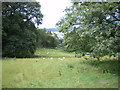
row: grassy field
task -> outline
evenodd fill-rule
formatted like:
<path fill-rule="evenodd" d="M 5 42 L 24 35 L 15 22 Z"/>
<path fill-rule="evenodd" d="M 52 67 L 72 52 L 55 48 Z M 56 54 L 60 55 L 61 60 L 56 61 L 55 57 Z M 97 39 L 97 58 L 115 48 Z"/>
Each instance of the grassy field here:
<path fill-rule="evenodd" d="M 3 78 L 2 76 L 3 82 L 3 88 L 117 88 L 118 86 L 118 61 L 114 59 L 116 58 L 114 57 L 110 57 L 106 56 L 101 58 L 100 61 L 98 61 L 94 58 L 93 58 L 88 55 L 81 58 L 76 58 L 74 57 L 74 53 L 70 53 L 63 51 L 59 49 L 44 49 L 38 48 L 35 54 L 36 55 L 35 58 L 3 58 L 2 65 L 3 71 L 2 69 Z"/>

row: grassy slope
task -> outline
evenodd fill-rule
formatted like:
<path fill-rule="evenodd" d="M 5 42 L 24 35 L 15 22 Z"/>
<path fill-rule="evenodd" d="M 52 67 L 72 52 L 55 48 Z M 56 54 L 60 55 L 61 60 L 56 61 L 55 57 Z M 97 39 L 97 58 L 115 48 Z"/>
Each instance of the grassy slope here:
<path fill-rule="evenodd" d="M 38 49 L 35 54 L 37 56 L 34 58 L 18 58 L 20 59 L 12 58 L 4 58 L 2 64 L 3 62 L 3 87 L 6 88 L 14 88 L 39 88 L 107 88 L 113 88 L 118 87 L 117 67 L 117 61 L 113 60 L 110 61 L 108 60 L 103 61 L 99 62 L 94 59 L 89 57 L 89 58 L 90 59 L 86 60 L 82 57 L 83 58 L 75 58 L 73 53 L 68 53 L 61 50 L 51 49 Z M 90 61 L 89 60 L 92 59 L 92 62 Z M 104 71 L 107 69 L 108 69 L 108 71 Z M 109 73 L 106 72 L 110 71 L 109 72 Z M 93 62 L 94 60 L 94 64 Z"/>

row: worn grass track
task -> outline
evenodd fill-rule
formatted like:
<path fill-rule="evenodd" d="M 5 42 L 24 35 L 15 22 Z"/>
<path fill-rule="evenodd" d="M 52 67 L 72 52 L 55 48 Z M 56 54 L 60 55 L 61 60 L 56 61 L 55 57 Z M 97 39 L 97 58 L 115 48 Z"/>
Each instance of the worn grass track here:
<path fill-rule="evenodd" d="M 84 59 L 84 57 L 80 58 L 76 58 L 74 57 L 74 53 L 69 53 L 59 49 L 48 49 L 38 48 L 35 54 L 35 58 L 3 58 L 2 62 L 2 66 L 3 70 L 2 69 L 3 79 L 3 88 L 117 88 L 118 86 L 118 72 L 117 74 L 118 65 L 117 67 L 118 62 L 114 57 L 105 59 L 103 57 L 103 61 L 96 61 L 96 59 L 86 56 L 89 59 Z"/>

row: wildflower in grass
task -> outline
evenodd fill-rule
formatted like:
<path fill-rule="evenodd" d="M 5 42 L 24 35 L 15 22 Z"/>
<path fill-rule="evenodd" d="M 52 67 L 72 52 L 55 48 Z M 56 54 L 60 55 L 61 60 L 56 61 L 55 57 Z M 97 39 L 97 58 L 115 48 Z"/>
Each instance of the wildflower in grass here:
<path fill-rule="evenodd" d="M 60 60 L 63 60 L 61 57 Z"/>
<path fill-rule="evenodd" d="M 60 60 L 62 58 L 57 58 Z"/>
<path fill-rule="evenodd" d="M 49 58 L 52 59 L 53 59 L 53 57 Z"/>
<path fill-rule="evenodd" d="M 62 58 L 65 59 L 65 57 Z"/>
<path fill-rule="evenodd" d="M 43 59 L 45 59 L 44 57 Z"/>
<path fill-rule="evenodd" d="M 49 54 L 49 52 L 46 53 Z"/>

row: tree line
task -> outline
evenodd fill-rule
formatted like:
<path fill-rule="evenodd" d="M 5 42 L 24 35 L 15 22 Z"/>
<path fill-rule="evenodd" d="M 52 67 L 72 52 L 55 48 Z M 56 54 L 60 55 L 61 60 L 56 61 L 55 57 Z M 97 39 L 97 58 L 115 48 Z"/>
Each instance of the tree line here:
<path fill-rule="evenodd" d="M 76 52 L 76 54 L 82 53 L 84 56 L 84 53 L 88 52 L 92 54 L 92 56 L 99 58 L 100 57 L 106 55 L 115 55 L 119 56 L 120 50 L 120 43 L 119 45 L 120 39 L 120 2 L 74 2 L 71 6 L 65 9 L 65 15 L 61 20 L 56 23 L 57 28 L 58 27 L 59 31 L 64 33 L 64 38 L 62 44 L 64 50 L 68 51 L 72 51 Z M 37 29 L 35 26 L 36 23 L 37 25 L 42 24 L 42 21 L 43 15 L 40 10 L 41 6 L 39 3 L 35 2 L 3 2 L 2 5 L 2 56 L 5 57 L 33 57 L 34 55 L 35 50 L 39 47 L 56 47 L 58 44 L 58 38 L 56 34 L 52 34 L 50 31 L 46 31 L 46 29 Z"/>
<path fill-rule="evenodd" d="M 2 56 L 5 57 L 33 57 L 34 55 L 34 53 L 38 46 L 39 47 L 56 47 L 58 43 L 57 42 L 57 38 L 54 34 L 54 37 L 51 32 L 46 32 L 46 30 L 45 29 L 41 30 L 36 28 L 35 25 L 36 23 L 37 25 L 42 24 L 42 21 L 43 15 L 40 10 L 41 6 L 38 2 L 3 2 L 2 5 Z"/>

